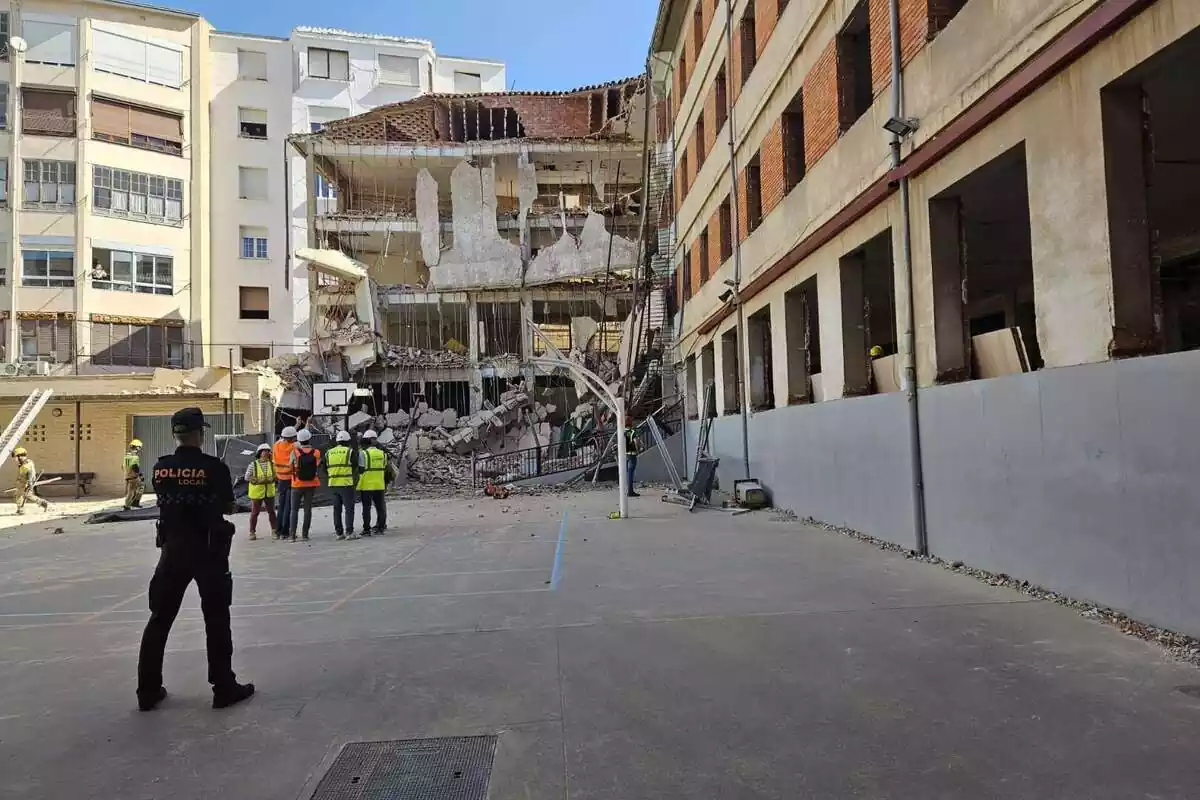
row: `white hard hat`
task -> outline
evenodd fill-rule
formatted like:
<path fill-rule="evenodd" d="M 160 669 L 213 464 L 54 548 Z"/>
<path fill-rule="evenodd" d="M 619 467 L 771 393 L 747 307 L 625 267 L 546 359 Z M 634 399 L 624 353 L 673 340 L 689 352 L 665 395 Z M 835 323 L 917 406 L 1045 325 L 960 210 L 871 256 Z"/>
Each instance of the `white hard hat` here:
<path fill-rule="evenodd" d="M 310 441 L 312 437 L 312 432 L 305 428 L 299 431 L 296 435 L 297 441 L 302 443 Z"/>
<path fill-rule="evenodd" d="M 336 436 L 336 442 L 347 442 L 351 441 L 351 435 L 346 431 L 339 431 Z"/>
<path fill-rule="evenodd" d="M 257 446 L 256 452 L 269 451 L 271 450 L 271 445 L 264 443 Z"/>
<path fill-rule="evenodd" d="M 282 430 L 281 435 L 282 438 L 288 439 L 297 438 L 297 429 L 293 426 L 287 426 Z"/>
<path fill-rule="evenodd" d="M 372 439 L 377 438 L 378 434 L 373 430 L 366 430 L 362 435 L 362 439 Z"/>

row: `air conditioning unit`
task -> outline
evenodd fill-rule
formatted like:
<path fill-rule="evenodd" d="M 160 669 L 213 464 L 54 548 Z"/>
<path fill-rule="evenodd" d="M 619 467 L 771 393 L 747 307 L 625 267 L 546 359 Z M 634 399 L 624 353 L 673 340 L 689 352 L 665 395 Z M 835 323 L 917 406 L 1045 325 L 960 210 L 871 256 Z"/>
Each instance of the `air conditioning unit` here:
<path fill-rule="evenodd" d="M 41 361 L 37 361 L 26 364 L 25 374 L 39 376 L 50 376 L 52 365 L 48 362 Z"/>
<path fill-rule="evenodd" d="M 6 377 L 19 375 L 21 372 L 21 365 L 16 363 L 2 363 L 0 366 L 0 376 L 4 376 Z"/>

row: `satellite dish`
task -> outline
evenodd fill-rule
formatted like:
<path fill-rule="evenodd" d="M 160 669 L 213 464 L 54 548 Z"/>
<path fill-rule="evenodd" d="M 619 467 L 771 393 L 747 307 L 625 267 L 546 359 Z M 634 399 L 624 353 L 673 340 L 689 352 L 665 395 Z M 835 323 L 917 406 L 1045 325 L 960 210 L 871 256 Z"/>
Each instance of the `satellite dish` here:
<path fill-rule="evenodd" d="M 10 48 L 15 52 L 21 54 L 25 53 L 28 49 L 28 45 L 25 39 L 19 36 L 14 36 L 9 39 Z"/>

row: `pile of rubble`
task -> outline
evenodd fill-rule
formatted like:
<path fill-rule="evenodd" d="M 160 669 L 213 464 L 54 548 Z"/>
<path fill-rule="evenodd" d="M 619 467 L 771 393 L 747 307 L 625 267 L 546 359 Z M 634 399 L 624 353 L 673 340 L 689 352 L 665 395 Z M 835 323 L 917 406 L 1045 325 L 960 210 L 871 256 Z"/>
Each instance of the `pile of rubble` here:
<path fill-rule="evenodd" d="M 453 369 L 466 369 L 469 365 L 469 361 L 466 351 L 436 350 L 390 345 L 385 352 L 383 360 L 386 365 L 390 367 Z"/>

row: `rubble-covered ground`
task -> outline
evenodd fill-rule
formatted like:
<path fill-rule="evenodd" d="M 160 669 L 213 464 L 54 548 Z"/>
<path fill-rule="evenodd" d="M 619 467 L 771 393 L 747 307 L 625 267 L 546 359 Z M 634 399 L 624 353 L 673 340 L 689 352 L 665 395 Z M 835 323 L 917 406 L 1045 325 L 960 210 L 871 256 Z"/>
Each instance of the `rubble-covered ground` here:
<path fill-rule="evenodd" d="M 65 519 L 61 535 L 34 524 L 0 531 L 0 764 L 5 798 L 210 798 L 277 800 L 309 799 L 345 743 L 458 736 L 496 736 L 489 800 L 585 798 L 1071 798 L 1194 797 L 1200 781 L 1200 670 L 1165 657 L 1160 649 L 1052 603 L 806 525 L 772 523 L 769 513 L 688 512 L 649 495 L 631 500 L 631 520 L 609 520 L 617 498 L 610 492 L 389 502 L 390 535 L 358 541 L 334 541 L 329 508 L 316 511 L 311 543 L 247 541 L 243 516 L 232 555 L 234 664 L 240 678 L 256 682 L 257 696 L 232 710 L 212 711 L 205 673 L 203 620 L 197 597 L 190 590 L 171 636 L 165 667 L 168 700 L 153 714 L 134 710 L 135 661 L 146 611 L 145 589 L 156 559 L 152 521 L 87 526 Z M 372 771 L 360 771 L 351 792 L 380 794 Z"/>

